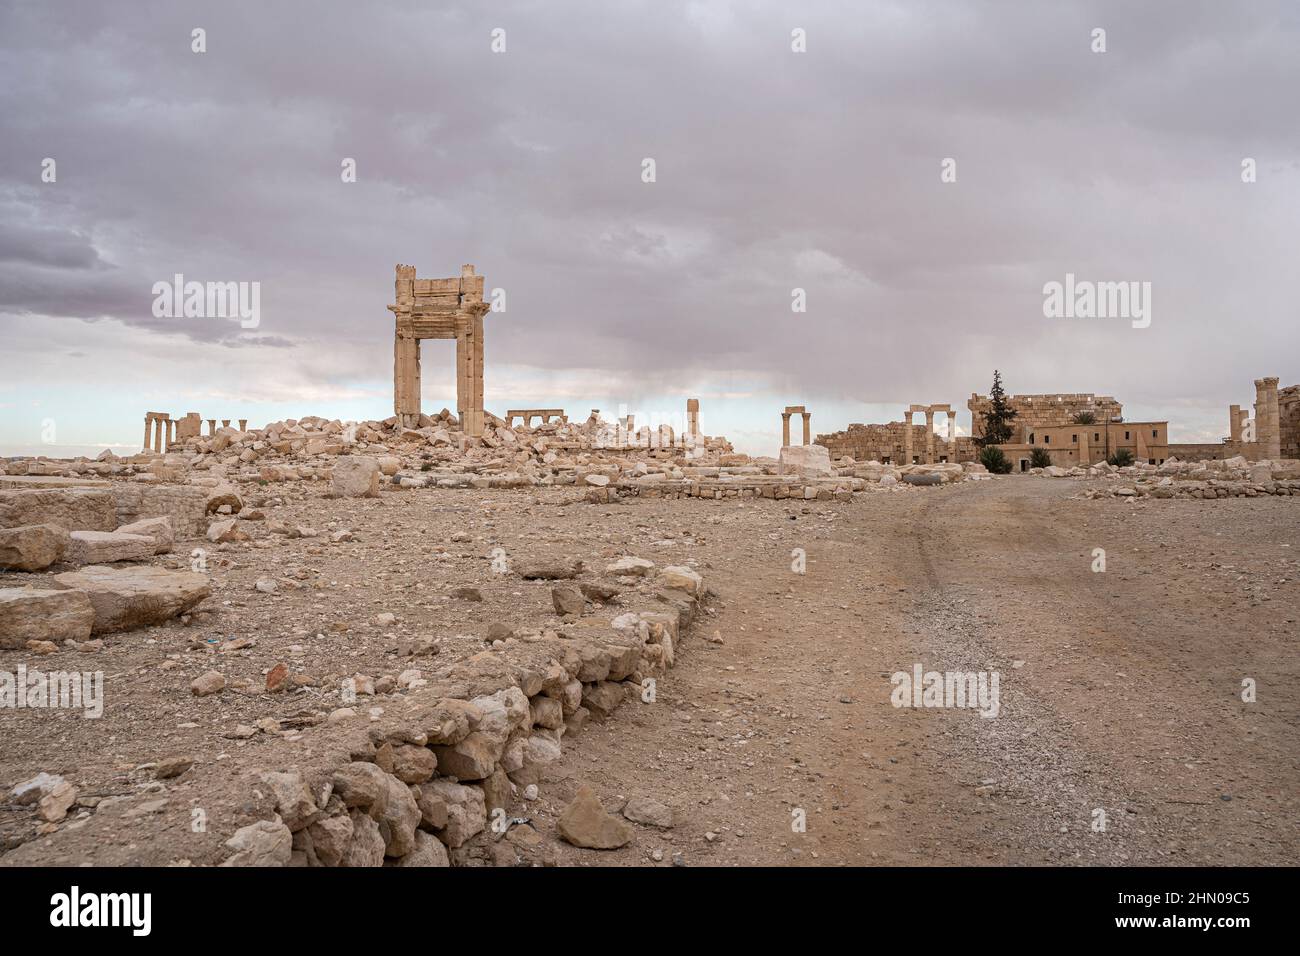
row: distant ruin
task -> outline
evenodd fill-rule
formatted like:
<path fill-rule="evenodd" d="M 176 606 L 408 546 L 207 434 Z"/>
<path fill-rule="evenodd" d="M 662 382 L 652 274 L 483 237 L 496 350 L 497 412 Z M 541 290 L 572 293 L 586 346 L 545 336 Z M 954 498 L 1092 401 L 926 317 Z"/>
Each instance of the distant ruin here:
<path fill-rule="evenodd" d="M 483 345 L 483 317 L 490 309 L 490 304 L 483 301 L 484 279 L 476 274 L 472 264 L 463 265 L 460 277 L 437 279 L 417 279 L 415 266 L 398 264 L 396 268 L 395 303 L 387 307 L 395 315 L 394 366 L 394 410 L 400 425 L 413 428 L 419 427 L 421 411 L 420 342 L 426 339 L 454 339 L 456 343 L 457 414 L 462 432 L 471 437 L 481 437 L 484 428 Z"/>

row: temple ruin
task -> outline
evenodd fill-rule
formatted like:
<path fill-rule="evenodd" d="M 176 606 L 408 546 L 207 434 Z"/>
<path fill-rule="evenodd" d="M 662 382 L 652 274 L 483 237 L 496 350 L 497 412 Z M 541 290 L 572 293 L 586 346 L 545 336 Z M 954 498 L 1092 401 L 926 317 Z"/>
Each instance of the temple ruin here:
<path fill-rule="evenodd" d="M 483 347 L 483 318 L 491 306 L 483 300 L 484 278 L 475 274 L 473 264 L 463 265 L 460 277 L 436 279 L 417 279 L 415 266 L 397 264 L 396 268 L 395 303 L 387 307 L 395 315 L 394 368 L 394 409 L 400 425 L 419 428 L 421 415 L 420 342 L 426 339 L 455 339 L 456 346 L 457 413 L 462 431 L 470 437 L 481 437 L 484 428 Z"/>
<path fill-rule="evenodd" d="M 811 415 L 802 404 L 798 406 L 788 406 L 782 411 L 783 429 L 782 447 L 791 446 L 790 431 L 790 420 L 792 415 L 801 415 L 803 428 L 801 445 L 811 445 Z"/>
<path fill-rule="evenodd" d="M 194 438 L 204 437 L 202 431 L 202 419 L 198 412 L 190 412 L 182 419 L 173 419 L 168 412 L 145 412 L 143 451 L 152 451 L 164 454 L 171 445 Z M 215 435 L 217 428 L 217 419 L 207 419 L 209 428 L 207 438 Z M 240 432 L 246 431 L 247 419 L 239 419 L 238 423 Z M 226 418 L 222 423 L 222 427 L 229 427 L 232 421 Z"/>

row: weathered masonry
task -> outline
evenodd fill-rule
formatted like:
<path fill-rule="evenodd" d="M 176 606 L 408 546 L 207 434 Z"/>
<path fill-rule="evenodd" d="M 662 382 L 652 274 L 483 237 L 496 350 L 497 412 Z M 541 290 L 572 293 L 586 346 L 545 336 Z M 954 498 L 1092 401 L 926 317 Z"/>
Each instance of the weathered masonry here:
<path fill-rule="evenodd" d="M 463 265 L 460 277 L 437 279 L 417 279 L 415 266 L 398 264 L 396 268 L 395 303 L 387 307 L 395 316 L 394 375 L 395 413 L 401 425 L 418 428 L 420 416 L 420 341 L 427 339 L 455 339 L 456 346 L 457 407 L 461 430 L 472 437 L 481 437 L 484 428 L 483 347 L 483 317 L 491 308 L 483 299 L 484 279 L 476 274 L 472 264 Z"/>

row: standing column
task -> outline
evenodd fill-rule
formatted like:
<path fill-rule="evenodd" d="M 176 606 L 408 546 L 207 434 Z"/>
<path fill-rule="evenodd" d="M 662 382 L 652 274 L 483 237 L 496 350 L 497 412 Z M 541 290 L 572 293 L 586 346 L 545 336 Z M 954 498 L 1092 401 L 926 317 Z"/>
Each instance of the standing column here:
<path fill-rule="evenodd" d="M 687 432 L 691 439 L 697 439 L 699 434 L 699 399 L 688 399 L 687 404 Z"/>
<path fill-rule="evenodd" d="M 415 336 L 399 332 L 395 336 L 394 367 L 395 399 L 395 407 L 400 426 L 417 427 L 420 411 L 420 342 Z"/>
<path fill-rule="evenodd" d="M 1281 457 L 1280 442 L 1280 420 L 1277 390 L 1279 379 L 1275 377 L 1267 377 L 1255 381 L 1257 395 L 1255 409 L 1256 441 L 1260 444 L 1259 458 L 1277 459 Z"/>
<path fill-rule="evenodd" d="M 908 465 L 912 464 L 913 454 L 913 430 L 911 414 L 910 410 L 906 410 L 904 417 L 904 464 Z"/>
<path fill-rule="evenodd" d="M 926 464 L 934 464 L 935 460 L 935 435 L 933 427 L 934 419 L 934 412 L 930 410 L 925 411 L 926 419 Z"/>
<path fill-rule="evenodd" d="M 948 413 L 947 430 L 947 438 L 950 443 L 955 443 L 956 439 L 956 433 L 955 414 L 951 412 Z"/>
<path fill-rule="evenodd" d="M 790 420 L 791 414 L 783 411 L 782 416 L 783 422 L 782 443 L 782 447 L 790 446 Z"/>
<path fill-rule="evenodd" d="M 811 417 L 809 412 L 802 413 L 803 423 L 803 439 L 802 443 L 805 447 L 811 444 L 811 434 L 810 419 Z"/>
<path fill-rule="evenodd" d="M 209 419 L 208 422 L 209 426 L 209 430 L 208 437 L 210 438 L 214 436 L 217 429 L 216 419 Z"/>
<path fill-rule="evenodd" d="M 1241 418 L 1239 405 L 1230 405 L 1230 430 L 1229 437 L 1232 442 L 1241 442 Z"/>
<path fill-rule="evenodd" d="M 150 447 L 152 419 L 150 415 L 146 413 L 144 424 L 144 439 L 143 450 L 148 451 Z"/>

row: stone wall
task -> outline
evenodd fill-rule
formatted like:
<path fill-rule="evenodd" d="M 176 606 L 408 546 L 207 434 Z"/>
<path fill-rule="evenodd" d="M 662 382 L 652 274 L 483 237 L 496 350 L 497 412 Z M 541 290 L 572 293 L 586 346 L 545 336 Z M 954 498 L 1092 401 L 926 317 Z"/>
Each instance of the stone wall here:
<path fill-rule="evenodd" d="M 819 434 L 813 443 L 826 446 L 833 462 L 843 457 L 852 458 L 855 462 L 878 461 L 899 465 L 911 463 L 905 460 L 905 431 L 909 426 L 902 421 L 883 424 L 853 423 L 845 430 L 829 434 Z M 952 443 L 937 433 L 935 439 L 935 461 L 960 462 L 977 460 L 978 449 L 969 437 L 959 437 Z M 914 424 L 910 427 L 912 432 L 912 456 L 923 464 L 926 458 L 926 427 L 922 424 Z"/>
<path fill-rule="evenodd" d="M 222 865 L 371 866 L 434 866 L 514 863 L 509 840 L 511 789 L 539 783 L 544 767 L 561 758 L 564 744 L 580 733 L 588 721 L 602 721 L 626 702 L 655 694 L 655 681 L 674 665 L 682 636 L 696 617 L 706 592 L 701 577 L 689 568 L 666 567 L 658 572 L 659 604 L 655 608 L 618 615 L 605 632 L 576 637 L 548 633 L 482 653 L 437 675 L 409 696 L 403 707 L 370 721 L 331 721 L 314 732 L 334 735 L 329 748 L 337 755 L 333 764 L 259 774 L 275 800 L 275 817 L 239 829 L 225 845 L 234 852 Z M 651 562 L 626 557 L 608 569 L 612 573 L 651 573 Z"/>
<path fill-rule="evenodd" d="M 203 535 L 208 527 L 204 511 L 213 489 L 196 486 L 183 485 L 117 482 L 111 487 L 118 525 L 129 524 L 144 518 L 165 516 L 169 517 L 177 534 L 182 536 Z"/>
<path fill-rule="evenodd" d="M 1278 398 L 1281 438 L 1281 454 L 1284 459 L 1300 459 L 1300 385 L 1293 385 L 1278 390 Z"/>
<path fill-rule="evenodd" d="M 1032 428 L 1073 425 L 1077 415 L 1085 411 L 1093 413 L 1098 424 L 1103 424 L 1122 415 L 1122 405 L 1112 396 L 1099 396 L 1092 393 L 1058 393 L 1008 396 L 1008 403 L 1018 413 L 1012 424 L 1016 438 L 1023 442 L 1025 430 Z M 983 437 L 984 414 L 990 409 L 990 398 L 973 393 L 967 405 L 972 414 L 972 436 Z"/>

